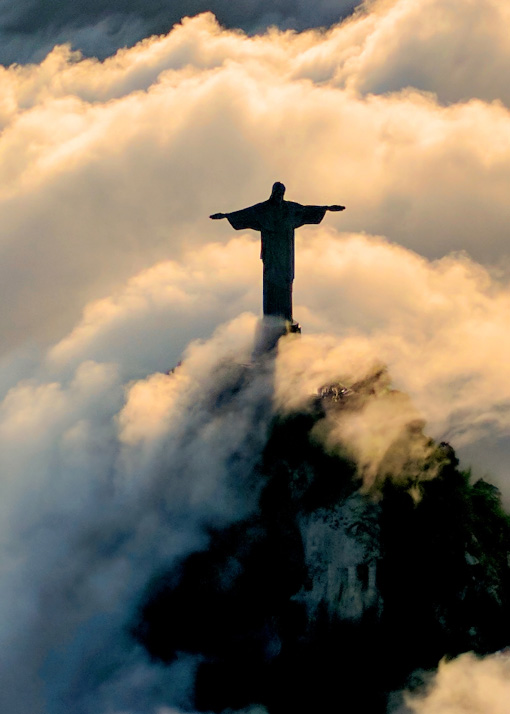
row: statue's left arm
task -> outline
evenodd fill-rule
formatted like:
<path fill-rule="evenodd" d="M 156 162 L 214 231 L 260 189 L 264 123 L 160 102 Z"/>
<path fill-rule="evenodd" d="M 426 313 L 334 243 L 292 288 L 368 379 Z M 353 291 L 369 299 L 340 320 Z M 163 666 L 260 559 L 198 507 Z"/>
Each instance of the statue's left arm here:
<path fill-rule="evenodd" d="M 293 204 L 294 212 L 294 227 L 297 228 L 306 224 L 319 224 L 324 217 L 326 211 L 331 211 L 336 212 L 345 210 L 344 206 L 337 205 L 325 206 L 319 206 L 309 205 L 305 206 L 295 203 Z"/>

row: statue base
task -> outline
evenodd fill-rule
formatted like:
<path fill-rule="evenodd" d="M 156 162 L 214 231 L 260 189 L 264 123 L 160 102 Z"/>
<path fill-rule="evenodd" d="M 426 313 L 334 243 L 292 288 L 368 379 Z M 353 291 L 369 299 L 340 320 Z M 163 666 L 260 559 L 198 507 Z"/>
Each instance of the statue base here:
<path fill-rule="evenodd" d="M 277 346 L 279 339 L 288 334 L 301 334 L 301 326 L 295 320 L 289 321 L 282 317 L 265 315 L 258 325 L 255 338 L 255 345 L 253 353 L 253 359 L 257 359 L 272 352 Z"/>

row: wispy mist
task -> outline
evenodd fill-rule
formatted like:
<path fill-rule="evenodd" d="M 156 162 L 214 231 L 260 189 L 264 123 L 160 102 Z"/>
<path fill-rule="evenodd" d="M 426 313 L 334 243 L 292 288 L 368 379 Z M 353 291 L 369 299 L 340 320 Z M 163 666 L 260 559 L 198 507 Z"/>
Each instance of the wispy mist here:
<path fill-rule="evenodd" d="M 151 707 L 186 699 L 185 673 L 193 667 L 183 659 L 168 671 L 153 665 L 128 635 L 130 615 L 151 574 L 207 543 L 208 529 L 222 527 L 246 516 L 256 506 L 260 484 L 248 481 L 265 441 L 271 410 L 271 377 L 262 368 L 242 387 L 252 343 L 253 320 L 236 320 L 207 343 L 191 346 L 182 364 L 170 374 L 158 374 L 131 385 L 125 397 L 115 368 L 90 362 L 82 365 L 71 379 L 58 383 L 22 383 L 9 393 L 1 406 L 0 433 L 3 484 L 2 517 L 2 639 L 4 651 L 1 688 L 2 710 L 13 712 L 102 712 L 126 709 L 152 711 Z"/>

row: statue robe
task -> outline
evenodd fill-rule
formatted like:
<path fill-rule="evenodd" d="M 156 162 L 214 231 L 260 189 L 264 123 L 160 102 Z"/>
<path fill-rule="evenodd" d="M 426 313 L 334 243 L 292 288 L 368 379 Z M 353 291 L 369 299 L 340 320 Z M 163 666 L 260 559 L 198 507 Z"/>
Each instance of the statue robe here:
<path fill-rule="evenodd" d="M 244 209 L 225 214 L 232 227 L 237 230 L 251 229 L 261 232 L 261 257 L 263 264 L 264 315 L 280 316 L 292 321 L 292 286 L 295 268 L 294 231 L 302 225 L 321 223 L 327 208 L 323 206 L 304 206 L 300 204 L 283 200 L 279 203 L 268 200 Z"/>

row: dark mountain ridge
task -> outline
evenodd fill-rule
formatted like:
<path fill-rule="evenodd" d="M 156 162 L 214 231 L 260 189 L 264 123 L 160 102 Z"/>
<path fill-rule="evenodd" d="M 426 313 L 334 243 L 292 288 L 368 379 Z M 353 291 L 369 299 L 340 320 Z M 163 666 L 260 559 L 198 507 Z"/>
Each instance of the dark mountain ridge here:
<path fill-rule="evenodd" d="M 226 528 L 211 530 L 209 549 L 191 555 L 167 572 L 158 573 L 148 585 L 131 631 L 153 658 L 170 664 L 181 652 L 196 654 L 198 661 L 194 701 L 189 704 L 197 710 L 220 712 L 262 703 L 271 714 L 334 708 L 336 712 L 386 712 L 391 693 L 424 682 L 418 674 L 435 668 L 442 657 L 452 657 L 469 650 L 482 655 L 503 648 L 510 640 L 510 519 L 502 508 L 499 490 L 482 479 L 473 483 L 469 472 L 462 470 L 450 445 L 435 443 L 423 433 L 423 423 L 412 419 L 389 447 L 370 485 L 360 482 L 358 466 L 345 449 L 325 449 L 320 435 L 328 418 L 357 412 L 370 400 L 384 399 L 396 405 L 403 395 L 389 387 L 385 370 L 377 370 L 365 380 L 349 385 L 329 384 L 301 410 L 273 418 L 264 452 L 250 479 L 261 486 L 258 511 Z M 228 393 L 235 396 L 251 376 L 243 369 Z M 224 392 L 219 403 L 228 403 L 230 396 Z M 400 472 L 390 472 L 396 463 Z"/>

